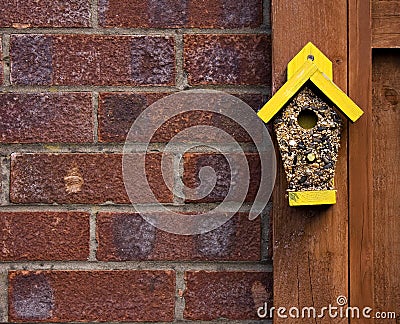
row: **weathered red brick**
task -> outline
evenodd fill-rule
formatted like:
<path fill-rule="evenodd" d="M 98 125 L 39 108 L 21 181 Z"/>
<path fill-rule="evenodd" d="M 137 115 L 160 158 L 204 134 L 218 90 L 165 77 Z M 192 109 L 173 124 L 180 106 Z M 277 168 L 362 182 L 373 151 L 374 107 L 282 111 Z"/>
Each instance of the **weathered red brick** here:
<path fill-rule="evenodd" d="M 6 159 L 2 156 L 0 155 L 0 190 L 0 204 L 2 204 L 4 200 L 5 196 L 4 188 L 3 187 L 3 183 L 5 179 L 4 174 L 4 166 L 6 163 Z"/>
<path fill-rule="evenodd" d="M 0 233 L 0 240 L 2 243 L 2 248 L 0 251 L 0 261 L 30 260 L 34 261 L 39 260 L 86 260 L 89 255 L 89 214 L 81 212 L 0 212 L 0 227 L 2 230 Z"/>
<path fill-rule="evenodd" d="M 241 171 L 243 168 L 240 163 L 239 158 L 239 153 L 230 153 L 229 155 L 238 171 L 233 174 L 226 157 L 229 154 L 201 153 L 186 153 L 184 156 L 184 170 L 183 181 L 186 186 L 190 188 L 200 188 L 200 182 L 199 173 L 202 168 L 207 167 L 211 167 L 215 171 L 217 178 L 214 189 L 205 197 L 197 200 L 187 199 L 187 201 L 206 202 L 218 202 L 223 201 L 228 194 L 230 187 L 233 192 L 232 199 L 234 202 L 238 196 L 235 193 L 235 189 L 239 186 L 243 186 L 244 180 L 244 175 Z M 245 201 L 249 202 L 255 199 L 260 184 L 261 168 L 260 159 L 258 153 L 246 153 L 245 156 L 249 170 L 250 179 L 247 194 Z M 201 192 L 199 191 L 196 193 L 201 197 Z"/>
<path fill-rule="evenodd" d="M 50 142 L 60 142 L 81 143 L 93 141 L 93 124 L 92 99 L 90 93 L 37 93 L 33 94 L 11 93 L 4 93 L 0 95 L 0 105 L 2 112 L 0 116 L 0 141 L 8 143 L 27 143 Z"/>
<path fill-rule="evenodd" d="M 186 276 L 185 307 L 184 318 L 191 320 L 215 320 L 219 318 L 234 320 L 258 319 L 257 313 L 257 309 L 262 306 L 266 302 L 271 305 L 272 293 L 272 273 L 268 272 L 227 272 L 187 271 Z"/>
<path fill-rule="evenodd" d="M 262 5 L 262 1 L 258 0 L 220 0 L 216 1 L 212 0 L 200 1 L 191 0 L 188 4 L 188 8 L 189 14 L 187 26 L 189 27 L 212 28 L 232 28 L 259 27 L 262 23 L 263 10 Z"/>
<path fill-rule="evenodd" d="M 99 101 L 98 117 L 99 123 L 99 140 L 102 142 L 124 142 L 129 130 L 137 118 L 147 107 L 168 94 L 164 93 L 101 93 Z M 194 110 L 171 118 L 156 131 L 155 129 L 151 142 L 168 142 L 178 133 L 189 127 L 201 125 L 213 126 L 225 131 L 233 136 L 234 139 L 239 142 L 252 142 L 244 129 L 228 118 L 219 114 L 211 112 Z M 233 94 L 250 105 L 255 110 L 259 109 L 263 103 L 262 95 L 258 94 Z M 206 142 L 213 142 L 223 140 L 215 137 L 212 133 L 206 132 L 196 139 Z M 144 136 L 152 127 L 154 121 L 148 120 L 148 125 L 140 125 L 144 129 L 140 134 Z M 160 114 L 164 113 L 168 115 L 168 108 L 164 111 L 160 111 Z"/>
<path fill-rule="evenodd" d="M 27 322 L 37 321 L 54 322 L 83 322 L 132 321 L 173 321 L 174 317 L 175 282 L 175 272 L 169 271 L 14 271 L 9 273 L 9 317 L 10 321 Z"/>
<path fill-rule="evenodd" d="M 263 95 L 258 93 L 244 93 L 240 94 L 233 94 L 237 97 L 243 101 L 251 107 L 256 112 L 261 109 L 264 104 L 269 100 L 269 97 Z"/>
<path fill-rule="evenodd" d="M 98 119 L 99 127 L 99 141 L 104 142 L 124 142 L 129 131 L 129 130 L 138 116 L 149 106 L 167 94 L 160 93 L 101 93 L 99 97 Z"/>
<path fill-rule="evenodd" d="M 12 36 L 10 42 L 10 64 L 11 71 L 10 80 L 12 84 L 25 85 L 50 85 L 52 82 L 52 52 L 53 38 L 49 35 L 20 35 L 18 36 Z"/>
<path fill-rule="evenodd" d="M 209 28 L 232 28 L 257 27 L 261 25 L 262 21 L 262 0 L 205 0 L 201 1 L 191 0 L 151 0 L 146 2 L 137 0 L 124 1 L 116 0 L 99 0 L 99 15 L 100 23 L 103 27 L 152 28 L 169 28 L 186 27 Z"/>
<path fill-rule="evenodd" d="M 72 0 L 68 1 L 58 0 L 43 0 L 39 1 L 25 0 L 4 0 L 0 2 L 0 27 L 28 28 L 31 27 L 88 27 L 90 23 L 90 0 Z"/>
<path fill-rule="evenodd" d="M 12 84 L 31 85 L 173 85 L 175 81 L 175 65 L 174 42 L 172 37 L 150 36 L 116 36 L 94 35 L 12 35 L 11 40 L 10 56 L 11 60 L 11 80 Z"/>
<path fill-rule="evenodd" d="M 162 0 L 158 1 L 156 0 L 144 1 L 136 0 L 126 1 L 110 0 L 99 0 L 99 21 L 101 26 L 106 27 L 126 27 L 130 28 L 145 27 L 182 27 L 186 18 L 186 0 L 176 0 L 168 1 Z"/>
<path fill-rule="evenodd" d="M 210 84 L 261 85 L 271 85 L 271 47 L 270 36 L 266 35 L 184 35 L 184 52 L 185 68 L 188 73 L 188 80 L 191 85 Z"/>
<path fill-rule="evenodd" d="M 222 226 L 208 233 L 190 236 L 177 235 L 160 230 L 145 221 L 138 213 L 99 213 L 97 217 L 97 237 L 98 243 L 97 258 L 102 261 L 157 260 L 196 260 L 255 261 L 260 260 L 260 239 L 261 227 L 259 218 L 253 221 L 248 220 L 248 213 L 238 213 Z"/>
<path fill-rule="evenodd" d="M 130 203 L 124 186 L 122 170 L 122 154 L 52 154 L 41 153 L 37 154 L 13 154 L 11 158 L 10 200 L 15 203 L 72 203 L 95 204 L 110 202 L 125 204 Z M 162 154 L 149 152 L 146 156 L 146 170 L 147 180 L 156 197 L 159 202 L 172 202 L 173 196 L 161 176 L 161 162 Z M 129 178 L 129 185 L 138 188 L 134 197 L 136 203 L 157 202 L 142 192 L 143 182 L 143 177 L 136 178 Z M 167 183 L 172 184 L 173 172 L 168 172 L 165 176 Z M 170 156 L 166 156 L 168 167 L 172 168 L 172 160 Z M 132 154 L 132 158 L 139 160 L 142 154 Z"/>
<path fill-rule="evenodd" d="M 4 80 L 3 73 L 3 56 L 1 56 L 0 59 L 0 84 L 3 84 Z M 0 53 L 2 53 L 2 38 L 0 35 Z"/>

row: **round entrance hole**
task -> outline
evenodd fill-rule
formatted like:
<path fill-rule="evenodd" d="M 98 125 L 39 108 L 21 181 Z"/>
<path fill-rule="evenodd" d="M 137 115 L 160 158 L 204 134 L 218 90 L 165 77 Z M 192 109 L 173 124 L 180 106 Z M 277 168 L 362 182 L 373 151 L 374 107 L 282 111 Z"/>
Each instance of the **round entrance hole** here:
<path fill-rule="evenodd" d="M 297 118 L 298 124 L 304 129 L 311 129 L 316 126 L 316 125 L 318 121 L 318 117 L 315 112 L 309 109 L 305 109 L 300 112 Z"/>

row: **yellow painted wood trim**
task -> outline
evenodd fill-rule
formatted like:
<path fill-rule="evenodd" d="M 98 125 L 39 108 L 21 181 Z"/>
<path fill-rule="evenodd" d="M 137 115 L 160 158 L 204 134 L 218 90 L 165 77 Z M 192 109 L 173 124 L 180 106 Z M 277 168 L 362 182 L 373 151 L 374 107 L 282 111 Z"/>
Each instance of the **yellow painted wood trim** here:
<path fill-rule="evenodd" d="M 333 75 L 332 62 L 313 44 L 310 41 L 293 59 L 289 62 L 287 70 L 287 80 L 291 79 L 302 66 L 306 62 L 309 60 L 309 56 L 312 55 L 314 59 L 312 61 L 318 68 L 321 71 L 331 79 L 333 79 Z"/>
<path fill-rule="evenodd" d="M 353 123 L 364 113 L 348 96 L 320 71 L 316 71 L 311 77 L 310 80 L 332 101 Z"/>
<path fill-rule="evenodd" d="M 289 200 L 289 205 L 292 206 L 315 205 L 336 204 L 336 190 L 323 190 L 321 191 L 308 191 L 288 192 Z"/>
<path fill-rule="evenodd" d="M 268 123 L 278 112 L 296 93 L 310 78 L 318 69 L 316 65 L 311 61 L 306 61 L 303 65 L 292 78 L 285 83 L 275 94 L 260 110 L 257 114 L 265 123 Z"/>

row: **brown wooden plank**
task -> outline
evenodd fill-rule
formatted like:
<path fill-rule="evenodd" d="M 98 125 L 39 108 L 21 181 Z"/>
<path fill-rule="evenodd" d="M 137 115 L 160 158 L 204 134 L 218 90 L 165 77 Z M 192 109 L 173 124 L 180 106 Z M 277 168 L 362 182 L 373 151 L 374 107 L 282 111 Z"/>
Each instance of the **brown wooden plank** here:
<path fill-rule="evenodd" d="M 372 3 L 372 24 L 373 32 L 379 34 L 385 34 L 400 33 L 400 1 L 380 1 L 374 0 Z"/>
<path fill-rule="evenodd" d="M 374 248 L 375 311 L 394 311 L 400 314 L 400 216 L 400 199 L 396 196 L 400 191 L 399 175 L 400 171 L 400 86 L 400 49 L 394 50 L 379 50 L 374 52 L 373 61 L 373 126 L 374 130 L 373 145 L 373 173 L 374 179 L 373 184 L 374 206 Z M 399 323 L 395 320 L 377 320 L 376 323 Z"/>
<path fill-rule="evenodd" d="M 372 20 L 373 42 L 373 47 L 383 48 L 386 47 L 400 47 L 400 1 L 398 0 L 385 1 L 377 0 L 372 0 Z"/>
<path fill-rule="evenodd" d="M 373 49 L 374 48 L 400 48 L 400 34 L 374 34 L 372 38 Z"/>
<path fill-rule="evenodd" d="M 349 242 L 350 246 L 349 253 L 350 262 L 349 266 L 350 284 L 350 301 L 352 306 L 365 307 L 373 307 L 374 278 L 373 273 L 373 204 L 372 184 L 373 180 L 372 173 L 372 140 L 373 136 L 372 125 L 372 104 L 371 100 L 372 82 L 371 34 L 370 21 L 370 2 L 362 0 L 349 0 L 349 95 L 364 111 L 364 115 L 354 124 L 349 126 Z M 365 319 L 352 319 L 351 323 L 364 323 Z"/>
<path fill-rule="evenodd" d="M 285 191 L 287 187 L 282 165 L 282 161 L 278 161 L 279 168 L 274 196 L 273 222 L 274 246 L 274 306 L 279 307 L 296 307 L 313 306 L 317 308 L 334 304 L 339 295 L 348 295 L 348 241 L 347 220 L 348 212 L 347 189 L 347 129 L 344 129 L 338 164 L 336 170 L 336 187 L 338 191 L 338 200 L 336 205 L 329 207 L 289 207 Z M 277 90 L 286 80 L 286 67 L 289 60 L 310 40 L 333 61 L 334 81 L 346 92 L 347 84 L 347 0 L 334 1 L 328 0 L 272 0 L 273 51 L 273 91 Z M 315 319 L 289 320 L 290 323 L 322 323 L 333 322 L 338 323 L 338 319 L 325 319 Z M 275 323 L 288 322 L 275 316 Z"/>

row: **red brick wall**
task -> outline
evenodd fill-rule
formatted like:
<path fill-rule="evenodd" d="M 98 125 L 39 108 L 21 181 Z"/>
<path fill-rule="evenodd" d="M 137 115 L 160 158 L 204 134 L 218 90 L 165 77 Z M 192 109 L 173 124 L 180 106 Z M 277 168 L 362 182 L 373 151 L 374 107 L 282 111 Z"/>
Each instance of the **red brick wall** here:
<path fill-rule="evenodd" d="M 131 205 L 124 186 L 121 167 L 123 143 L 131 125 L 142 111 L 157 100 L 181 90 L 204 88 L 219 90 L 236 95 L 257 111 L 269 96 L 271 73 L 269 7 L 268 0 L 56 0 L 1 0 L 0 5 L 1 68 L 0 123 L 1 190 L 0 195 L 0 322 L 127 322 L 216 321 L 221 318 L 247 323 L 257 320 L 257 308 L 272 297 L 272 279 L 269 243 L 269 213 L 251 222 L 248 218 L 249 204 L 222 226 L 208 233 L 189 236 L 167 233 L 145 222 Z M 198 124 L 214 125 L 231 133 L 246 151 L 251 176 L 247 204 L 254 199 L 260 177 L 258 156 L 245 134 L 222 118 L 194 112 L 170 122 L 153 137 L 146 159 L 147 179 L 158 200 L 174 210 L 191 214 L 218 204 L 226 195 L 230 185 L 229 167 L 221 154 L 201 148 L 182 155 L 170 151 L 169 181 L 181 176 L 188 187 L 197 186 L 199 168 L 209 165 L 217 171 L 218 180 L 212 192 L 200 202 L 175 196 L 160 176 L 162 151 L 171 137 L 184 128 Z M 77 191 L 68 180 L 75 176 L 81 182 Z M 135 201 L 153 208 L 145 196 Z M 182 157 L 181 168 L 173 161 Z"/>

